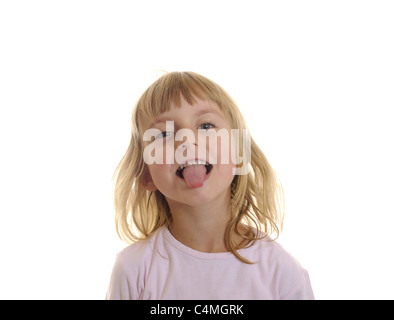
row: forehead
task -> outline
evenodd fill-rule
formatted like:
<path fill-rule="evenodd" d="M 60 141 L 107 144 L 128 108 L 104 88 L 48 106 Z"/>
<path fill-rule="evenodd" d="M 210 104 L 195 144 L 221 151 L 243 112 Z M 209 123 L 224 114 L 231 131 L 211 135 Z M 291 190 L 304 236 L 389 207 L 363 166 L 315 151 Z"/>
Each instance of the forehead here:
<path fill-rule="evenodd" d="M 188 103 L 184 97 L 181 97 L 179 104 L 172 103 L 169 108 L 169 109 L 161 113 L 159 113 L 151 119 L 147 117 L 143 117 L 141 120 L 144 128 L 148 128 L 153 126 L 159 123 L 164 123 L 167 121 L 175 121 L 182 120 L 188 117 L 197 118 L 204 115 L 209 115 L 215 117 L 219 117 L 226 120 L 225 114 L 221 110 L 217 104 L 209 100 L 205 99 L 204 100 L 196 97 L 194 97 L 195 103 Z"/>
<path fill-rule="evenodd" d="M 166 75 L 160 78 L 147 89 L 143 94 L 137 104 L 134 115 L 135 125 L 141 134 L 143 128 L 152 123 L 164 115 L 174 112 L 180 115 L 180 111 L 185 102 L 193 108 L 189 109 L 194 112 L 199 107 L 204 105 L 213 109 L 217 112 L 224 112 L 226 120 L 233 119 L 232 111 L 233 105 L 231 98 L 228 95 L 220 86 L 208 79 L 193 73 L 186 72 L 182 73 L 175 72 Z"/>

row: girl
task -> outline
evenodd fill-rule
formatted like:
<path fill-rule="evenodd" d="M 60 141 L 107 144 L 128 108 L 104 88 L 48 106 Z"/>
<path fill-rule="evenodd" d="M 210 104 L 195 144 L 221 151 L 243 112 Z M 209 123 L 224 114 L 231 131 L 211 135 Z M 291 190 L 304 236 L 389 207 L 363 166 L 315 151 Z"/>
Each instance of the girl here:
<path fill-rule="evenodd" d="M 114 199 L 117 232 L 120 238 L 132 244 L 121 251 L 116 259 L 107 293 L 107 299 L 314 299 L 307 271 L 269 235 L 278 235 L 282 222 L 282 192 L 274 172 L 263 153 L 248 134 L 246 124 L 236 104 L 222 88 L 211 80 L 192 72 L 171 72 L 162 76 L 145 91 L 137 103 L 132 116 L 132 131 L 130 144 L 114 175 L 115 182 Z"/>

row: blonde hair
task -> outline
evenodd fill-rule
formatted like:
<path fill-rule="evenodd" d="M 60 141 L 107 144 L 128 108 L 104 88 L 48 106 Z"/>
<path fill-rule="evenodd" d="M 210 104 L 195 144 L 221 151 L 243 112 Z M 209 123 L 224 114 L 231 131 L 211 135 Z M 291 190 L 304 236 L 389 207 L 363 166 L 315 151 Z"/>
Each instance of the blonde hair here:
<path fill-rule="evenodd" d="M 129 243 L 149 238 L 155 230 L 163 226 L 169 226 L 172 220 L 170 209 L 164 196 L 159 190 L 151 191 L 144 189 L 141 183 L 141 179 L 147 167 L 143 159 L 143 129 L 141 125 L 143 117 L 153 121 L 160 114 L 170 109 L 172 105 L 179 107 L 182 95 L 189 104 L 193 104 L 196 97 L 203 100 L 208 100 L 217 104 L 222 111 L 227 115 L 231 128 L 238 129 L 241 134 L 248 127 L 236 104 L 223 88 L 214 82 L 194 72 L 171 72 L 165 74 L 148 87 L 137 102 L 132 115 L 132 122 L 131 139 L 126 153 L 115 170 L 114 177 L 114 200 L 116 227 L 119 237 Z M 257 240 L 267 235 L 279 235 L 283 220 L 283 195 L 281 187 L 276 175 L 263 153 L 251 137 L 251 155 L 250 172 L 245 175 L 235 175 L 231 185 L 231 202 L 232 206 L 231 217 L 227 226 L 225 240 L 228 250 L 243 262 L 251 263 L 237 253 L 238 249 L 250 246 Z M 240 244 L 235 242 L 235 234 L 243 239 Z M 241 144 L 244 139 L 239 139 Z"/>

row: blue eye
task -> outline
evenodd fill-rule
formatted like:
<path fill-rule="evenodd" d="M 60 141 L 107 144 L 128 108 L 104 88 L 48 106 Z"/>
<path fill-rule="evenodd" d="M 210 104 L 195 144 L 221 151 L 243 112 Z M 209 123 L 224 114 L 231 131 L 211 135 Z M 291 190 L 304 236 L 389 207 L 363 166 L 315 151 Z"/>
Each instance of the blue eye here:
<path fill-rule="evenodd" d="M 172 135 L 174 133 L 170 131 L 164 131 L 162 132 L 155 137 L 155 141 L 157 139 L 165 138 Z"/>
<path fill-rule="evenodd" d="M 199 128 L 200 129 L 202 129 L 207 130 L 216 127 L 211 123 L 204 123 L 200 125 Z"/>

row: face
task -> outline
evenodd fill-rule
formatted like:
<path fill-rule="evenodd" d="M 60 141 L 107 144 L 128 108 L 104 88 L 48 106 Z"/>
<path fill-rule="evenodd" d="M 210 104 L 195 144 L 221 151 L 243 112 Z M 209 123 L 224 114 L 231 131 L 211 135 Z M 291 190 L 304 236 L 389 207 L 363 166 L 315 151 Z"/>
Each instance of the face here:
<path fill-rule="evenodd" d="M 142 183 L 145 188 L 152 191 L 158 189 L 166 198 L 170 206 L 174 203 L 192 206 L 203 205 L 219 199 L 223 199 L 230 196 L 230 186 L 233 179 L 233 165 L 231 160 L 230 127 L 226 116 L 215 103 L 198 99 L 192 106 L 182 98 L 180 107 L 172 106 L 170 110 L 161 114 L 150 124 L 145 118 L 142 125 L 146 133 L 150 132 L 154 140 L 145 142 L 144 156 L 154 153 L 155 159 L 148 161 L 148 170 L 143 177 Z"/>

